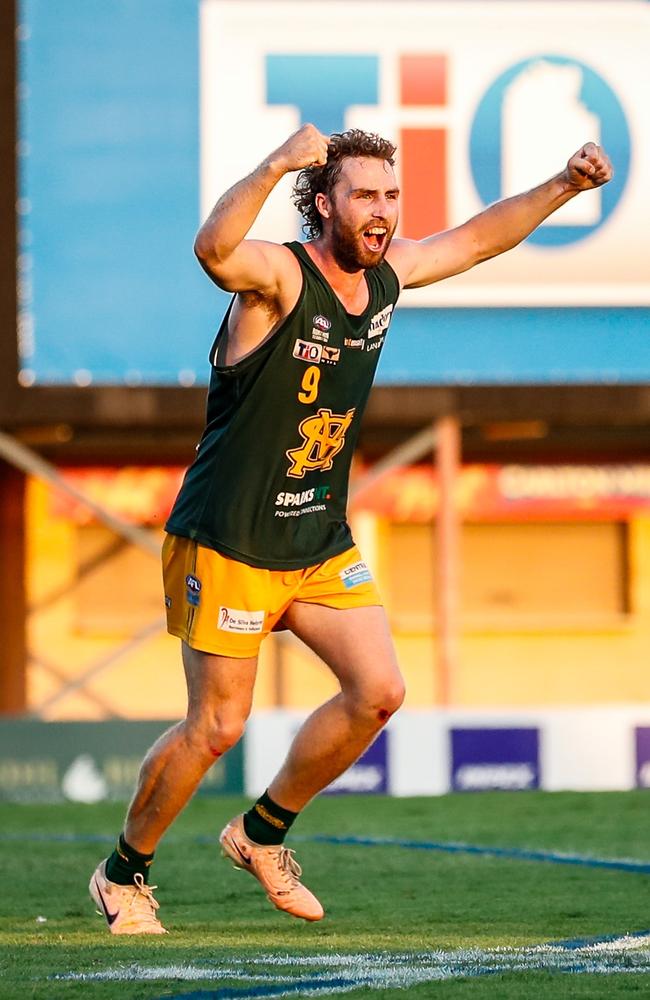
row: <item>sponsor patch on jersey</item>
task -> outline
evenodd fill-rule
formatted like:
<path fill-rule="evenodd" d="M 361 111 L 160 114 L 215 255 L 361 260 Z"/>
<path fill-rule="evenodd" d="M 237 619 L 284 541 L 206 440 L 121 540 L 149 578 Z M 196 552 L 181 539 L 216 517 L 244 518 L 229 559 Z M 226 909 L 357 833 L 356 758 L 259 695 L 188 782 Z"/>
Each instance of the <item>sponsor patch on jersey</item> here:
<path fill-rule="evenodd" d="M 312 339 L 326 344 L 329 340 L 329 331 L 322 330 L 317 327 L 313 327 L 311 333 Z"/>
<path fill-rule="evenodd" d="M 323 345 L 322 350 L 322 362 L 325 364 L 330 364 L 332 365 L 337 364 L 340 359 L 340 348 Z"/>
<path fill-rule="evenodd" d="M 324 503 L 314 503 L 307 506 L 303 506 L 287 510 L 285 509 L 279 509 L 274 512 L 274 516 L 278 518 L 301 517 L 303 516 L 326 511 L 328 506 Z"/>
<path fill-rule="evenodd" d="M 390 304 L 371 318 L 368 333 L 368 338 L 372 338 L 378 336 L 387 329 L 390 323 L 393 308 L 393 304 Z"/>
<path fill-rule="evenodd" d="M 300 506 L 315 500 L 319 501 L 332 499 L 329 485 L 314 487 L 300 492 L 282 491 L 277 494 L 275 502 L 275 506 L 282 506 L 286 507 L 295 506 Z"/>
<path fill-rule="evenodd" d="M 363 560 L 347 567 L 340 571 L 339 576 L 343 583 L 345 588 L 349 589 L 364 583 L 371 582 L 372 577 L 367 565 Z"/>
<path fill-rule="evenodd" d="M 306 362 L 313 364 L 320 364 L 323 350 L 322 344 L 317 344 L 299 339 L 297 339 L 294 344 L 293 357 L 297 358 Z"/>
<path fill-rule="evenodd" d="M 322 331 L 329 331 L 332 325 L 330 320 L 326 317 L 321 314 L 316 314 L 312 320 L 313 326 L 317 328 Z"/>
<path fill-rule="evenodd" d="M 364 338 L 360 338 L 356 339 L 346 337 L 344 340 L 344 346 L 350 348 L 363 350 L 365 341 Z"/>
<path fill-rule="evenodd" d="M 220 606 L 217 628 L 224 631 L 241 634 L 250 634 L 261 633 L 263 630 L 265 615 L 264 610 L 256 611 L 248 611 L 240 609 L 236 609 Z"/>
<path fill-rule="evenodd" d="M 376 350 L 379 350 L 382 346 L 385 339 L 385 334 L 379 339 L 366 342 L 366 351 L 368 352 Z"/>

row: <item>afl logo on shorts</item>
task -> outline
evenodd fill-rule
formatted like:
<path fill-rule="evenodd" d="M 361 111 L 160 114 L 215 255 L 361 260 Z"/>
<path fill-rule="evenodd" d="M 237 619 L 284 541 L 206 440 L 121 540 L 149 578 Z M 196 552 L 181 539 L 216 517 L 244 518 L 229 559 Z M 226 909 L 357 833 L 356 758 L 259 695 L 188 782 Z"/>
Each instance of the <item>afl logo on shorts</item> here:
<path fill-rule="evenodd" d="M 199 606 L 200 600 L 201 582 L 197 577 L 192 574 L 187 574 L 185 581 L 187 589 L 186 592 L 186 599 L 189 604 L 195 607 Z"/>

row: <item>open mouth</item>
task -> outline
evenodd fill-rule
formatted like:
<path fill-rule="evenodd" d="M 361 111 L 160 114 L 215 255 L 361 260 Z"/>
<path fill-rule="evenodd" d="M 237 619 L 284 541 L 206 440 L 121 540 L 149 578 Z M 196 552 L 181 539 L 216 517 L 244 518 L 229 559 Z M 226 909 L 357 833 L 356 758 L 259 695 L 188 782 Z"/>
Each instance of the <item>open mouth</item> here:
<path fill-rule="evenodd" d="M 365 244 L 368 249 L 373 252 L 379 252 L 383 248 L 387 235 L 387 229 L 382 226 L 373 226 L 365 230 L 362 235 Z"/>

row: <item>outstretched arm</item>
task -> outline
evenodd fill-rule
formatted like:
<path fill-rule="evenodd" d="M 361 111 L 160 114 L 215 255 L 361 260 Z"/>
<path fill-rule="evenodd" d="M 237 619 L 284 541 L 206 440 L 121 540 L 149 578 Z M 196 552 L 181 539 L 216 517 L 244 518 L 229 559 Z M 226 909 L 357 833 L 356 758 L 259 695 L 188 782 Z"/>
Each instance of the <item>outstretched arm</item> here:
<path fill-rule="evenodd" d="M 432 236 L 420 241 L 394 240 L 386 256 L 397 273 L 404 287 L 420 287 L 464 271 L 483 261 L 509 250 L 521 242 L 553 212 L 581 192 L 601 186 L 611 179 L 613 171 L 607 155 L 594 143 L 588 142 L 570 158 L 565 169 L 550 180 L 526 193 L 495 203 L 459 227 Z"/>
<path fill-rule="evenodd" d="M 235 184 L 219 200 L 197 234 L 194 246 L 195 252 L 202 266 L 219 286 L 229 291 L 256 291 L 271 295 L 276 292 L 286 255 L 286 249 L 276 244 L 245 239 L 271 191 L 285 174 L 313 164 L 323 165 L 327 158 L 328 139 L 309 123 L 292 135 L 285 143 L 272 153 L 249 175 Z"/>

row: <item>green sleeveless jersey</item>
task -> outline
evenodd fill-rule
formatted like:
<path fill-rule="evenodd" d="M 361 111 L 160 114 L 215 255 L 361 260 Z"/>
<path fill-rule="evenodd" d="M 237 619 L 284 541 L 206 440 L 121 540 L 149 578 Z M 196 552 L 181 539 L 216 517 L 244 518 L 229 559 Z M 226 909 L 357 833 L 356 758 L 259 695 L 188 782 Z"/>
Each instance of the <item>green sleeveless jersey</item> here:
<path fill-rule="evenodd" d="M 346 550 L 353 544 L 346 516 L 349 471 L 362 416 L 399 291 L 397 276 L 387 261 L 365 273 L 369 292 L 368 306 L 360 316 L 349 314 L 299 242 L 287 244 L 300 263 L 304 282 L 298 301 L 274 335 L 253 353 L 230 367 L 217 364 L 219 339 L 226 336 L 229 309 L 221 325 L 210 354 L 212 369 L 208 396 L 206 427 L 165 528 L 171 533 L 188 537 L 229 557 L 256 567 L 291 570 L 313 565 Z"/>

